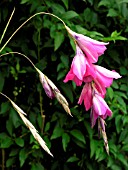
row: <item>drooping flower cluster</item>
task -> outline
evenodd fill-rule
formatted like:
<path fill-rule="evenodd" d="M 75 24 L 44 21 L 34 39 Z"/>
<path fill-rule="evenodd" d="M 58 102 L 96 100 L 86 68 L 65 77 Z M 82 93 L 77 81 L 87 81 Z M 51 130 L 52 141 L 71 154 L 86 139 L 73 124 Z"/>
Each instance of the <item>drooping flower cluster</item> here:
<path fill-rule="evenodd" d="M 81 86 L 83 82 L 85 84 L 82 91 L 79 99 L 78 104 L 82 104 L 84 101 L 84 105 L 87 112 L 90 108 L 91 110 L 91 115 L 90 113 L 91 120 L 91 124 L 92 128 L 95 125 L 97 118 L 99 123 L 97 124 L 101 127 L 101 131 L 104 139 L 105 146 L 108 153 L 108 145 L 106 141 L 105 125 L 105 121 L 104 120 L 107 116 L 111 116 L 112 112 L 107 104 L 104 99 L 106 93 L 106 89 L 108 86 L 109 88 L 112 83 L 114 78 L 117 79 L 122 77 L 114 70 L 111 71 L 105 68 L 95 64 L 98 60 L 98 57 L 102 55 L 106 49 L 106 45 L 110 44 L 108 43 L 100 42 L 92 39 L 81 34 L 74 32 L 69 28 L 66 25 L 65 27 L 72 38 L 73 38 L 76 45 L 76 54 L 74 58 L 73 59 L 70 70 L 66 76 L 64 80 L 64 82 L 68 82 L 69 80 L 73 80 L 76 84 L 77 86 Z"/>

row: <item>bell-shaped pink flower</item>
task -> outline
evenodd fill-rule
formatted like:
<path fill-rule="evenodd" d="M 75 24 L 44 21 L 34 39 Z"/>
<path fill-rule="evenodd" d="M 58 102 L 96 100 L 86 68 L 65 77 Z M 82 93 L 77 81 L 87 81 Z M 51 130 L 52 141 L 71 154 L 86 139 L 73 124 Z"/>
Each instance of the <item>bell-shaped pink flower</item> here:
<path fill-rule="evenodd" d="M 118 74 L 118 73 L 113 70 L 114 71 L 111 71 L 103 67 L 96 65 L 94 65 L 94 66 L 96 73 L 96 78 L 94 79 L 95 85 L 95 87 L 97 90 L 102 96 L 103 98 L 106 92 L 106 89 L 108 86 L 109 88 L 112 83 L 114 78 L 117 79 L 122 77 Z"/>
<path fill-rule="evenodd" d="M 95 125 L 96 121 L 99 116 L 103 119 L 106 119 L 107 116 L 111 116 L 112 114 L 112 112 L 107 104 L 103 98 L 97 93 L 95 93 L 92 100 L 92 104 L 91 117 L 92 127 Z"/>
<path fill-rule="evenodd" d="M 100 42 L 96 40 L 94 40 L 88 37 L 81 34 L 79 34 L 73 31 L 68 27 L 66 25 L 65 29 L 66 28 L 68 32 L 76 41 L 79 46 L 85 54 L 87 57 L 89 62 L 92 63 L 96 63 L 98 59 L 99 56 L 103 54 L 104 54 L 104 52 L 106 49 L 105 45 L 109 44 L 108 43 Z"/>
<path fill-rule="evenodd" d="M 91 107 L 92 105 L 92 94 L 93 96 L 92 92 L 93 94 L 92 89 L 91 83 L 86 83 L 83 88 L 81 94 L 79 98 L 78 104 L 80 104 L 81 105 L 84 100 L 84 105 L 87 112 Z"/>
<path fill-rule="evenodd" d="M 76 45 L 76 53 L 75 57 L 74 57 L 71 65 L 71 69 L 70 70 L 66 76 L 66 79 L 65 77 L 64 82 L 66 82 L 70 80 L 72 80 L 77 84 L 75 85 L 80 86 L 82 84 L 83 78 L 86 80 L 86 77 L 89 77 L 87 81 L 85 82 L 91 81 L 92 81 L 92 80 L 95 76 L 95 71 L 93 67 L 90 65 L 93 65 L 89 63 L 86 57 L 83 53 L 81 49 L 80 49 L 78 45 Z"/>

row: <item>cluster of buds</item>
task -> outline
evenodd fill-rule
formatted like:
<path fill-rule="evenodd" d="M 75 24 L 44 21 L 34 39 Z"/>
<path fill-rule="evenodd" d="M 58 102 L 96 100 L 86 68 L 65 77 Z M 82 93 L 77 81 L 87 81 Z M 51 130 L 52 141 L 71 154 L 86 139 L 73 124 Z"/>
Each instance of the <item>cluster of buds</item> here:
<path fill-rule="evenodd" d="M 39 75 L 40 81 L 42 85 L 47 96 L 52 99 L 55 97 L 58 101 L 63 107 L 66 112 L 71 116 L 72 116 L 71 113 L 70 108 L 69 110 L 69 105 L 67 101 L 64 96 L 63 96 L 59 90 L 51 80 L 37 68 L 34 66 Z"/>
<path fill-rule="evenodd" d="M 93 128 L 96 123 L 97 118 L 98 120 L 98 129 L 100 134 L 102 134 L 104 141 L 105 147 L 108 154 L 109 150 L 107 138 L 105 130 L 105 121 L 104 121 L 107 117 L 112 115 L 112 112 L 107 104 L 104 99 L 105 98 L 106 90 L 112 83 L 114 78 L 117 79 L 122 77 L 114 70 L 111 71 L 105 68 L 95 64 L 98 60 L 98 57 L 102 55 L 106 49 L 106 45 L 108 45 L 108 43 L 100 42 L 96 40 L 94 40 L 88 37 L 81 34 L 79 34 L 71 30 L 69 27 L 65 26 L 65 27 L 69 34 L 73 39 L 76 45 L 76 54 L 74 58 L 73 59 L 70 70 L 66 76 L 64 80 L 65 83 L 69 81 L 69 80 L 73 80 L 76 84 L 77 86 L 81 86 L 83 82 L 84 84 L 81 94 L 79 98 L 78 104 L 82 104 L 83 101 L 84 103 L 85 109 L 87 112 L 90 108 L 91 110 L 91 115 L 90 113 L 91 123 L 91 127 Z"/>

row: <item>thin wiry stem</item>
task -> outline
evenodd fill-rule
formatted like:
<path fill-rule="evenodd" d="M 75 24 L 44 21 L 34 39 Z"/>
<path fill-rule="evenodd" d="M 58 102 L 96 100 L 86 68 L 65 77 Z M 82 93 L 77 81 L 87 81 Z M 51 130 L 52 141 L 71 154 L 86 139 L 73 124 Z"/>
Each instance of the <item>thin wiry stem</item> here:
<path fill-rule="evenodd" d="M 34 68 L 38 71 L 38 70 L 32 61 L 25 55 L 19 52 L 10 52 L 0 55 L 0 57 L 11 54 L 16 54 L 20 55 L 24 57 L 31 63 Z"/>
<path fill-rule="evenodd" d="M 18 31 L 30 20 L 36 16 L 38 15 L 42 15 L 43 14 L 52 16 L 56 18 L 62 22 L 65 27 L 66 27 L 66 25 L 62 19 L 61 19 L 57 16 L 51 13 L 44 12 L 41 12 L 37 13 L 33 15 L 30 17 L 18 27 L 10 37 L 2 47 L 0 50 L 1 53 L 2 51 L 9 42 Z"/>
<path fill-rule="evenodd" d="M 10 22 L 15 11 L 15 6 L 10 17 L 7 23 L 2 35 L 0 39 L 0 44 L 1 44 L 4 36 L 6 32 Z"/>

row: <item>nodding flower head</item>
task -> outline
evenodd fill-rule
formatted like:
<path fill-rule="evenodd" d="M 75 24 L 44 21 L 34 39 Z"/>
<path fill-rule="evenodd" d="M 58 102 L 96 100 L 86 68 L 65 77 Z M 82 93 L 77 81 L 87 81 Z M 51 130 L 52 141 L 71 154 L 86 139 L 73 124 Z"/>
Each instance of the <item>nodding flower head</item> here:
<path fill-rule="evenodd" d="M 75 40 L 78 45 L 85 54 L 87 57 L 89 61 L 89 62 L 94 63 L 96 63 L 98 59 L 99 56 L 105 53 L 104 52 L 106 49 L 106 45 L 109 43 L 100 42 L 91 38 L 88 37 L 81 34 L 79 34 L 73 31 L 68 27 L 66 25 L 65 29 L 66 28 L 68 32 Z"/>

